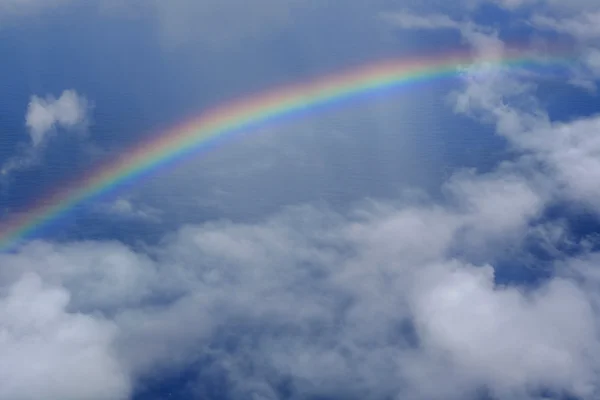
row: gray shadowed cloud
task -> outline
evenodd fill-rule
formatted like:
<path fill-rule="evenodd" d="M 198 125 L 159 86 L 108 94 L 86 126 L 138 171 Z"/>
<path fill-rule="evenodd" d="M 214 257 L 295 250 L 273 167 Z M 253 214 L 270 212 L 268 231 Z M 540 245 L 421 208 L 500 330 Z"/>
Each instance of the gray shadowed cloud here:
<path fill-rule="evenodd" d="M 493 265 L 477 265 L 448 255 L 463 247 L 492 254 L 528 235 L 544 205 L 544 197 L 524 177 L 499 171 L 488 176 L 460 175 L 447 184 L 453 206 L 375 203 L 346 215 L 309 207 L 286 211 L 256 225 L 221 222 L 185 227 L 145 255 L 117 243 L 95 242 L 56 245 L 40 242 L 29 245 L 16 254 L 0 256 L 3 283 L 9 287 L 17 285 L 23 273 L 37 274 L 52 290 L 71 294 L 67 318 L 85 314 L 99 325 L 95 312 L 102 311 L 115 328 L 113 336 L 108 336 L 98 356 L 106 360 L 93 375 L 114 374 L 114 362 L 134 380 L 159 368 L 180 367 L 209 358 L 215 360 L 200 367 L 224 372 L 230 397 L 241 398 L 252 392 L 276 399 L 278 382 L 291 381 L 295 396 L 372 397 L 406 396 L 418 399 L 464 398 L 485 387 L 501 399 L 528 398 L 529 391 L 544 388 L 590 397 L 597 389 L 596 362 L 600 346 L 596 330 L 595 293 L 572 278 L 556 276 L 536 289 L 495 285 Z M 52 363 L 51 354 L 38 353 L 39 362 Z M 75 388 L 66 387 L 61 392 L 67 399 Z M 583 267 L 575 266 L 572 273 L 588 273 Z M 203 382 L 199 379 L 195 388 L 201 393 Z M 124 394 L 128 385 L 114 386 Z M 47 338 L 46 325 L 40 334 Z"/>

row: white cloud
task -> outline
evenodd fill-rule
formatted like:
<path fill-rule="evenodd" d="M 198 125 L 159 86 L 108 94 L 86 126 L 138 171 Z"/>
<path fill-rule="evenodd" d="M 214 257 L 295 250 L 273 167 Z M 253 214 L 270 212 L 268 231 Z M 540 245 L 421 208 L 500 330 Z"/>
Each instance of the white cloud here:
<path fill-rule="evenodd" d="M 110 216 L 128 220 L 135 220 L 153 223 L 157 223 L 161 221 L 161 210 L 142 204 L 138 204 L 138 203 L 126 198 L 121 197 L 107 204 L 103 204 L 98 207 L 99 212 Z"/>
<path fill-rule="evenodd" d="M 476 266 L 448 256 L 458 234 L 467 231 L 483 238 L 517 240 L 530 223 L 536 202 L 519 210 L 509 207 L 511 201 L 529 192 L 510 177 L 465 175 L 454 189 L 469 207 L 374 205 L 349 217 L 310 208 L 289 211 L 259 224 L 215 223 L 185 228 L 147 256 L 117 244 L 88 242 L 65 245 L 31 244 L 15 255 L 1 255 L 2 281 L 12 282 L 25 271 L 38 274 L 47 283 L 71 292 L 71 308 L 93 315 L 93 310 L 107 310 L 117 328 L 100 354 L 118 351 L 120 366 L 138 376 L 159 367 L 174 366 L 211 356 L 229 378 L 233 398 L 245 397 L 249 392 L 274 393 L 277 380 L 289 377 L 297 394 L 343 396 L 360 394 L 367 397 L 406 396 L 418 399 L 464 398 L 485 385 L 501 399 L 527 398 L 528 391 L 541 388 L 570 391 L 586 397 L 599 385 L 595 372 L 600 348 L 594 326 L 600 319 L 591 306 L 591 293 L 569 278 L 556 278 L 537 289 L 497 286 L 490 266 Z M 401 325 L 415 322 L 416 344 L 402 334 Z M 61 306 L 36 314 L 52 320 L 56 309 L 64 309 L 66 297 Z M 51 337 L 51 324 L 40 322 L 40 336 Z M 87 379 L 98 379 L 105 371 L 88 371 Z M 51 345 L 42 343 L 38 354 L 49 355 Z M 220 345 L 222 339 L 235 342 L 234 351 Z M 28 297 L 27 307 L 38 307 L 38 297 Z M 103 332 L 104 323 L 96 322 L 94 332 Z M 496 215 L 498 203 L 504 203 L 502 215 Z M 478 246 L 475 241 L 460 246 Z"/>
<path fill-rule="evenodd" d="M 596 38 L 600 36 L 600 11 L 579 14 L 573 17 L 559 18 L 542 15 L 535 15 L 532 19 L 532 23 L 536 26 L 541 28 L 550 29 L 562 33 L 566 33 L 578 38 L 587 40 Z"/>
<path fill-rule="evenodd" d="M 145 255 L 117 243 L 90 242 L 55 245 L 39 242 L 28 245 L 17 253 L 0 255 L 0 281 L 12 286 L 24 272 L 36 273 L 42 280 L 71 294 L 70 308 L 91 315 L 102 309 L 118 328 L 108 350 L 117 351 L 120 368 L 132 372 L 132 380 L 161 368 L 213 358 L 208 370 L 221 370 L 228 379 L 229 396 L 242 399 L 252 393 L 276 397 L 277 381 L 290 378 L 295 395 L 386 397 L 398 396 L 419 399 L 462 399 L 485 386 L 500 399 L 526 398 L 537 389 L 552 389 L 589 397 L 600 384 L 595 373 L 600 353 L 600 343 L 594 329 L 600 318 L 592 306 L 596 293 L 568 276 L 553 278 L 537 289 L 495 285 L 492 266 L 476 266 L 451 254 L 483 248 L 488 255 L 501 253 L 507 241 L 518 244 L 531 228 L 545 203 L 544 191 L 514 169 L 503 167 L 490 174 L 461 173 L 446 184 L 449 205 L 383 204 L 375 202 L 346 216 L 308 207 L 286 211 L 261 223 L 243 224 L 224 222 L 185 227 Z M 414 323 L 414 338 L 401 332 Z M 29 307 L 35 307 L 38 299 L 32 298 Z M 103 373 L 96 370 L 88 379 Z"/>
<path fill-rule="evenodd" d="M 58 99 L 49 94 L 44 98 L 35 95 L 31 97 L 26 113 L 25 122 L 30 140 L 30 145 L 21 148 L 21 154 L 5 161 L 0 170 L 0 180 L 5 181 L 11 172 L 30 167 L 37 164 L 45 146 L 51 138 L 61 131 L 85 134 L 89 123 L 90 104 L 86 97 L 79 94 L 74 90 L 65 90 Z"/>
<path fill-rule="evenodd" d="M 0 299 L 0 400 L 30 400 L 43 398 L 51 400 L 70 399 L 110 400 L 127 398 L 130 390 L 128 377 L 117 361 L 112 345 L 118 329 L 110 322 L 87 315 L 68 312 L 69 294 L 63 288 L 45 286 L 37 275 L 26 274 L 8 288 Z"/>
<path fill-rule="evenodd" d="M 475 247 L 481 239 L 490 240 L 498 238 L 514 237 L 526 231 L 528 222 L 536 217 L 542 211 L 547 200 L 542 189 L 520 176 L 518 172 L 502 171 L 502 173 L 483 177 L 468 173 L 455 176 L 446 187 L 447 191 L 453 194 L 461 209 L 465 210 L 464 222 L 469 225 L 470 235 L 464 239 L 469 243 L 471 247 Z"/>
<path fill-rule="evenodd" d="M 479 67 L 464 75 L 465 88 L 452 97 L 457 112 L 468 114 L 496 125 L 497 132 L 507 138 L 513 146 L 542 163 L 545 169 L 544 173 L 553 174 L 554 195 L 558 194 L 600 212 L 597 202 L 600 193 L 595 182 L 600 178 L 600 162 L 597 157 L 600 152 L 600 128 L 598 116 L 591 116 L 568 122 L 552 122 L 531 92 L 536 87 L 524 80 L 516 71 L 493 67 L 483 70 Z M 589 52 L 591 59 L 594 60 L 594 54 Z"/>
<path fill-rule="evenodd" d="M 574 0 L 570 1 L 554 0 L 547 0 L 541 4 L 543 4 L 555 13 L 564 13 L 562 14 L 587 12 L 596 10 L 600 9 L 600 4 L 595 0 Z"/>
<path fill-rule="evenodd" d="M 597 9 L 599 8 L 598 2 L 595 0 L 575 0 L 571 1 L 555 0 L 464 0 L 462 3 L 469 6 L 479 5 L 489 3 L 493 3 L 506 9 L 512 11 L 522 8 L 527 8 L 544 9 L 556 13 L 568 14 L 569 13 L 575 13 Z"/>
<path fill-rule="evenodd" d="M 581 290 L 571 282 L 558 279 L 553 280 L 546 286 L 528 295 L 516 288 L 495 287 L 492 267 L 467 267 L 460 265 L 438 266 L 428 273 L 416 289 L 415 301 L 417 325 L 425 346 L 437 352 L 449 361 L 461 379 L 473 379 L 477 382 L 487 382 L 501 398 L 520 397 L 526 394 L 527 387 L 543 387 L 559 391 L 565 389 L 582 396 L 588 396 L 594 393 L 592 382 L 596 379 L 589 355 L 597 353 L 600 348 L 595 331 L 595 316 L 589 301 Z"/>
<path fill-rule="evenodd" d="M 43 98 L 33 95 L 28 106 L 26 117 L 26 125 L 29 130 L 32 143 L 34 147 L 41 145 L 56 128 L 71 129 L 77 128 L 85 125 L 88 121 L 88 112 L 89 108 L 87 99 L 73 90 L 65 90 L 60 97 L 56 98 L 50 95 Z"/>

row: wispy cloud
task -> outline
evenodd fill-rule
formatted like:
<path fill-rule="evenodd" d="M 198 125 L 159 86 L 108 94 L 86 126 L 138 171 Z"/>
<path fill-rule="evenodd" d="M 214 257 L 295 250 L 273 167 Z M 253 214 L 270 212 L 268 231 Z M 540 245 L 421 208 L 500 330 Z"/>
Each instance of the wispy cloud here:
<path fill-rule="evenodd" d="M 495 124 L 498 133 L 509 139 L 512 144 L 541 162 L 549 169 L 545 171 L 553 174 L 555 189 L 573 201 L 585 202 L 586 206 L 600 212 L 596 200 L 600 194 L 595 183 L 596 179 L 600 179 L 600 163 L 597 158 L 600 147 L 600 139 L 597 134 L 599 123 L 598 116 L 585 117 L 569 122 L 553 122 L 532 93 L 535 86 L 521 78 L 517 72 L 494 68 L 488 73 L 481 74 L 479 69 L 465 75 L 465 89 L 455 95 L 455 110 Z"/>
<path fill-rule="evenodd" d="M 161 221 L 161 211 L 155 208 L 146 205 L 140 204 L 124 197 L 121 197 L 109 203 L 100 205 L 97 210 L 103 214 L 121 219 L 130 220 L 136 220 L 146 222 L 157 223 Z"/>
<path fill-rule="evenodd" d="M 408 29 L 459 29 L 464 25 L 446 15 L 440 14 L 419 15 L 404 11 L 399 11 L 391 13 L 393 12 L 382 13 L 381 17 L 385 20 L 401 28 Z"/>

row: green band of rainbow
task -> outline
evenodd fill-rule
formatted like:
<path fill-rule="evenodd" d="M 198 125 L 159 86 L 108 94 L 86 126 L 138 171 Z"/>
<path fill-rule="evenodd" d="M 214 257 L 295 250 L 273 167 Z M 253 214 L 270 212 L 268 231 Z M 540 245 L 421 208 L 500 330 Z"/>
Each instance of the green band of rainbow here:
<path fill-rule="evenodd" d="M 321 78 L 276 89 L 225 104 L 203 113 L 198 117 L 173 127 L 126 151 L 116 158 L 105 163 L 63 186 L 58 190 L 44 195 L 24 212 L 9 217 L 0 223 L 0 250 L 5 250 L 33 236 L 37 230 L 57 219 L 82 202 L 92 199 L 171 162 L 201 149 L 220 137 L 237 132 L 241 132 L 276 119 L 312 110 L 337 101 L 384 90 L 404 87 L 410 84 L 454 75 L 464 67 L 475 65 L 471 54 L 465 51 L 445 54 L 441 56 L 394 60 L 378 62 Z M 519 66 L 549 64 L 565 61 L 560 52 L 546 52 L 542 54 L 526 49 L 510 49 L 502 57 L 478 59 L 475 64 L 482 63 L 501 66 Z"/>

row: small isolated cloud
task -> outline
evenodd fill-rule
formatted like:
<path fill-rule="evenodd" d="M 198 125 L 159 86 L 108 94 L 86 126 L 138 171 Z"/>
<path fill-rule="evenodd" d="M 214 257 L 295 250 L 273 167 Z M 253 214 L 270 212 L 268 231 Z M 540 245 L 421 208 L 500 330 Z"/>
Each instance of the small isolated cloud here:
<path fill-rule="evenodd" d="M 33 95 L 27 108 L 26 122 L 33 146 L 36 147 L 42 144 L 46 140 L 48 136 L 58 128 L 69 130 L 84 126 L 88 120 L 88 102 L 86 98 L 80 95 L 74 90 L 65 90 L 60 97 L 47 96 L 43 98 Z"/>
<path fill-rule="evenodd" d="M 30 140 L 30 144 L 22 149 L 20 155 L 12 158 L 5 162 L 0 171 L 4 179 L 13 171 L 34 166 L 38 161 L 44 147 L 52 137 L 61 132 L 85 133 L 89 122 L 90 103 L 85 96 L 79 94 L 74 90 L 66 90 L 57 98 L 51 95 L 44 97 L 32 96 L 28 105 L 25 118 L 25 122 Z"/>

